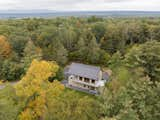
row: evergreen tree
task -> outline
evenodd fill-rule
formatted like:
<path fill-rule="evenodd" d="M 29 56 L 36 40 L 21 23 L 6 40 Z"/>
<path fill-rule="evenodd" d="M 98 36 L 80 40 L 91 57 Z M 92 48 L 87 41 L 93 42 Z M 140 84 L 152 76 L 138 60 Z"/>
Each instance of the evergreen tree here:
<path fill-rule="evenodd" d="M 30 40 L 29 40 L 24 49 L 24 51 L 23 56 L 24 56 L 22 60 L 22 63 L 24 67 L 24 71 L 26 71 L 30 65 L 32 61 L 32 60 L 37 59 L 37 60 L 41 60 L 42 56 L 41 49 L 35 46 L 33 42 Z"/>
<path fill-rule="evenodd" d="M 56 60 L 60 65 L 65 65 L 68 60 L 67 56 L 68 56 L 68 53 L 67 51 L 64 47 L 60 42 L 57 43 L 56 49 L 55 49 L 56 51 L 55 52 L 56 53 Z M 57 50 L 56 49 L 57 49 Z"/>
<path fill-rule="evenodd" d="M 115 67 L 120 66 L 124 63 L 122 63 L 123 61 L 122 60 L 123 58 L 120 52 L 118 50 L 117 52 L 113 54 L 111 58 L 108 62 L 109 63 L 109 67 L 112 69 L 117 68 Z"/>
<path fill-rule="evenodd" d="M 86 60 L 90 63 L 97 63 L 99 60 L 100 55 L 99 54 L 100 49 L 99 46 L 96 41 L 96 38 L 93 36 L 91 40 L 90 39 L 89 43 L 86 44 L 88 44 L 87 47 L 85 54 L 86 52 Z"/>
<path fill-rule="evenodd" d="M 47 51 L 44 52 L 46 53 L 45 58 L 47 58 L 49 60 L 53 60 L 60 64 L 61 65 L 65 65 L 68 60 L 67 55 L 68 57 L 68 52 L 67 51 L 64 47 L 62 43 L 58 40 L 55 41 L 51 44 L 49 46 L 47 50 Z"/>
<path fill-rule="evenodd" d="M 77 49 L 78 49 L 75 54 L 78 54 L 75 56 L 77 56 L 79 60 L 83 61 L 84 60 L 86 55 L 85 56 L 86 49 L 86 45 L 84 39 L 81 37 L 77 44 Z"/>

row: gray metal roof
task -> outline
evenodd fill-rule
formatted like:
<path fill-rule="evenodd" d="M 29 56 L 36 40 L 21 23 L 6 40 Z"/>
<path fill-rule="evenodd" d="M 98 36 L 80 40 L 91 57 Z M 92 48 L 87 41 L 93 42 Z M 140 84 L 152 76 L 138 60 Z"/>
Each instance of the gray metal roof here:
<path fill-rule="evenodd" d="M 101 70 L 100 67 L 99 67 L 88 65 L 77 63 L 72 63 L 69 68 L 68 73 L 68 74 L 75 75 L 88 78 L 96 80 L 98 80 L 98 75 Z"/>

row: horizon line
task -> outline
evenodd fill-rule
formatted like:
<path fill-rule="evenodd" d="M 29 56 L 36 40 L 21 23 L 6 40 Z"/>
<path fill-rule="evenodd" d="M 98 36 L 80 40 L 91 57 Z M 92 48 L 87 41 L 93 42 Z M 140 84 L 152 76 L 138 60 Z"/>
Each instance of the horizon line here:
<path fill-rule="evenodd" d="M 2 10 L 0 8 L 0 12 L 17 12 L 15 11 L 19 12 L 23 12 L 24 11 L 26 12 L 29 11 L 27 12 L 32 11 L 34 12 L 35 11 L 39 12 L 37 11 L 48 12 L 160 12 L 160 10 L 56 10 L 42 9 L 20 9 L 22 10 L 18 9 L 14 9 Z"/>

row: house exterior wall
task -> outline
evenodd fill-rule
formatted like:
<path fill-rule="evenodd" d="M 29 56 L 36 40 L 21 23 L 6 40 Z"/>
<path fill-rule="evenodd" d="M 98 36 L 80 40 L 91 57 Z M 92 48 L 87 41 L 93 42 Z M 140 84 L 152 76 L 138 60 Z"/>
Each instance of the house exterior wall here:
<path fill-rule="evenodd" d="M 102 80 L 102 72 L 100 72 L 98 78 L 100 79 L 98 80 L 94 80 L 87 78 L 82 77 L 80 76 L 70 75 L 68 78 L 68 83 L 71 87 L 72 86 L 84 89 L 86 90 L 97 91 L 99 87 L 103 86 L 103 84 L 101 80 Z"/>
<path fill-rule="evenodd" d="M 102 80 L 102 71 L 100 71 L 99 74 L 98 78 L 100 79 L 98 80 Z"/>

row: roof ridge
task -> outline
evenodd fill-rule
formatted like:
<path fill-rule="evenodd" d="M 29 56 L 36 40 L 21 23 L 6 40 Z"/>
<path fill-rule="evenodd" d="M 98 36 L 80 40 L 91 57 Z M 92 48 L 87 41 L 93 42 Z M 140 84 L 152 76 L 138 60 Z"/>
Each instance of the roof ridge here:
<path fill-rule="evenodd" d="M 79 64 L 79 65 L 91 67 L 98 68 L 100 69 L 100 67 L 98 66 L 86 64 L 74 62 L 71 64 Z"/>

